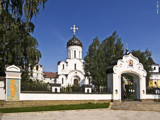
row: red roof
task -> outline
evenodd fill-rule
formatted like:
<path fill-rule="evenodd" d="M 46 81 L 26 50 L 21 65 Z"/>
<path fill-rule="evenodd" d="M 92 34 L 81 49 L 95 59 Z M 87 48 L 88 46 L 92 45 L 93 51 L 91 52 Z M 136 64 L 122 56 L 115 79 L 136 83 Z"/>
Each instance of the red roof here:
<path fill-rule="evenodd" d="M 45 77 L 54 78 L 57 76 L 57 73 L 47 72 L 43 72 Z"/>

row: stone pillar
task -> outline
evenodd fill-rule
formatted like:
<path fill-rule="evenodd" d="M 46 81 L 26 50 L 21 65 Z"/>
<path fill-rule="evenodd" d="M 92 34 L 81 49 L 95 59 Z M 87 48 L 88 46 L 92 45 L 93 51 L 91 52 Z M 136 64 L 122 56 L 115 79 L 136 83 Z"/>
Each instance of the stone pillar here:
<path fill-rule="evenodd" d="M 51 84 L 52 92 L 56 93 L 60 93 L 60 90 L 61 84 Z"/>
<path fill-rule="evenodd" d="M 84 86 L 85 88 L 85 93 L 92 93 L 92 85 L 86 85 Z"/>
<path fill-rule="evenodd" d="M 14 65 L 13 65 L 6 67 L 6 73 L 5 71 L 6 75 L 6 101 L 18 101 L 20 99 L 21 87 L 21 73 L 20 68 Z"/>

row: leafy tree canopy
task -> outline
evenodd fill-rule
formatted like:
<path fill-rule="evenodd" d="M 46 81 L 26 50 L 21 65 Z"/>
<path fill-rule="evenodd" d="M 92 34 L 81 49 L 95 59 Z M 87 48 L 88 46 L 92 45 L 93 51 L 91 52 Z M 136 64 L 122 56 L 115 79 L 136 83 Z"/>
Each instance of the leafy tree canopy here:
<path fill-rule="evenodd" d="M 145 69 L 147 73 L 146 82 L 146 86 L 150 85 L 149 84 L 149 80 L 151 73 L 150 74 L 151 69 L 151 65 L 154 64 L 153 61 L 152 57 L 150 56 L 152 55 L 151 51 L 149 51 L 148 49 L 144 51 L 138 50 L 132 50 L 132 54 L 139 59 L 140 63 L 142 63 L 144 67 L 144 69 Z"/>
<path fill-rule="evenodd" d="M 86 62 L 84 67 L 86 75 L 88 78 L 92 79 L 92 83 L 94 84 L 97 89 L 97 91 L 100 91 L 100 87 L 105 88 L 106 88 L 107 84 L 107 82 L 106 69 L 109 65 L 115 58 L 123 55 L 123 44 L 121 42 L 121 38 L 118 37 L 116 30 L 112 35 L 108 37 L 100 43 L 100 42 L 97 36 L 92 43 L 89 47 L 87 54 L 84 59 L 85 61 Z"/>
<path fill-rule="evenodd" d="M 92 43 L 89 47 L 87 54 L 84 59 L 85 61 L 84 69 L 85 71 L 86 76 L 90 79 L 91 79 L 92 84 L 94 84 L 97 91 L 102 91 L 99 89 L 104 88 L 108 87 L 107 86 L 107 78 L 106 69 L 111 63 L 113 61 L 117 58 L 121 56 L 123 56 L 124 51 L 122 41 L 121 43 L 121 38 L 118 36 L 116 30 L 112 35 L 108 37 L 100 43 L 98 37 L 95 38 Z M 143 64 L 144 68 L 147 72 L 147 76 L 146 80 L 147 86 L 148 86 L 150 74 L 151 67 L 150 67 L 154 62 L 151 56 L 151 51 L 147 50 L 143 51 L 139 50 L 132 50 L 132 54 L 139 59 L 142 64 Z"/>
<path fill-rule="evenodd" d="M 0 64 L 0 75 L 5 75 L 4 73 L 5 69 L 5 65 L 16 64 L 14 65 L 21 66 L 23 69 L 23 74 L 28 71 L 29 65 L 33 66 L 38 62 L 41 55 L 40 51 L 36 48 L 38 48 L 38 43 L 36 39 L 29 34 L 34 31 L 34 25 L 31 21 L 31 19 L 39 13 L 39 8 L 42 3 L 43 8 L 47 0 L 1 0 L 0 3 Z M 27 73 L 26 73 L 27 76 L 29 74 Z"/>

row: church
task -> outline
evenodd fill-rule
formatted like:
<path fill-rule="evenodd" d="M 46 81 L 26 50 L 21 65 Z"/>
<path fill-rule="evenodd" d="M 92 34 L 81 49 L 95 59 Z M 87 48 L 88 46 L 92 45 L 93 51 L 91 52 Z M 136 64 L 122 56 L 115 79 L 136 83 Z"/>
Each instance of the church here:
<path fill-rule="evenodd" d="M 77 86 L 81 86 L 88 83 L 87 78 L 86 80 L 84 69 L 83 70 L 84 60 L 82 58 L 82 42 L 75 36 L 75 32 L 73 36 L 67 43 L 67 47 L 68 59 L 67 57 L 66 61 L 59 61 L 58 63 L 58 67 L 57 80 L 56 82 L 61 84 L 62 87 L 66 87 L 69 83 L 69 85 L 77 87 Z"/>
<path fill-rule="evenodd" d="M 43 72 L 43 67 L 39 64 L 36 65 L 33 70 L 33 77 L 31 78 L 35 78 L 33 80 L 37 79 L 42 80 L 47 83 L 50 83 L 58 85 L 58 83 L 61 87 L 65 88 L 68 85 L 78 87 L 78 86 L 87 85 L 89 84 L 89 81 L 86 76 L 85 78 L 84 65 L 84 60 L 82 59 L 82 55 L 83 45 L 81 41 L 76 37 L 75 32 L 79 29 L 74 26 L 70 28 L 73 29 L 73 33 L 74 33 L 73 37 L 67 42 L 67 59 L 64 61 L 59 61 L 57 65 L 57 70 L 59 71 L 55 73 L 49 72 Z"/>

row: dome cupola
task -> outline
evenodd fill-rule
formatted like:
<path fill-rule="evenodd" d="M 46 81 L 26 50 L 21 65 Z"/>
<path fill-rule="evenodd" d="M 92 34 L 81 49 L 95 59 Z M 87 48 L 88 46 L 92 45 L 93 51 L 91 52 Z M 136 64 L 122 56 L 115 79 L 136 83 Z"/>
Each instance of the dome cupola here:
<path fill-rule="evenodd" d="M 67 43 L 67 47 L 75 45 L 77 46 L 81 46 L 82 48 L 82 43 L 75 35 L 74 33 L 74 35 Z"/>

